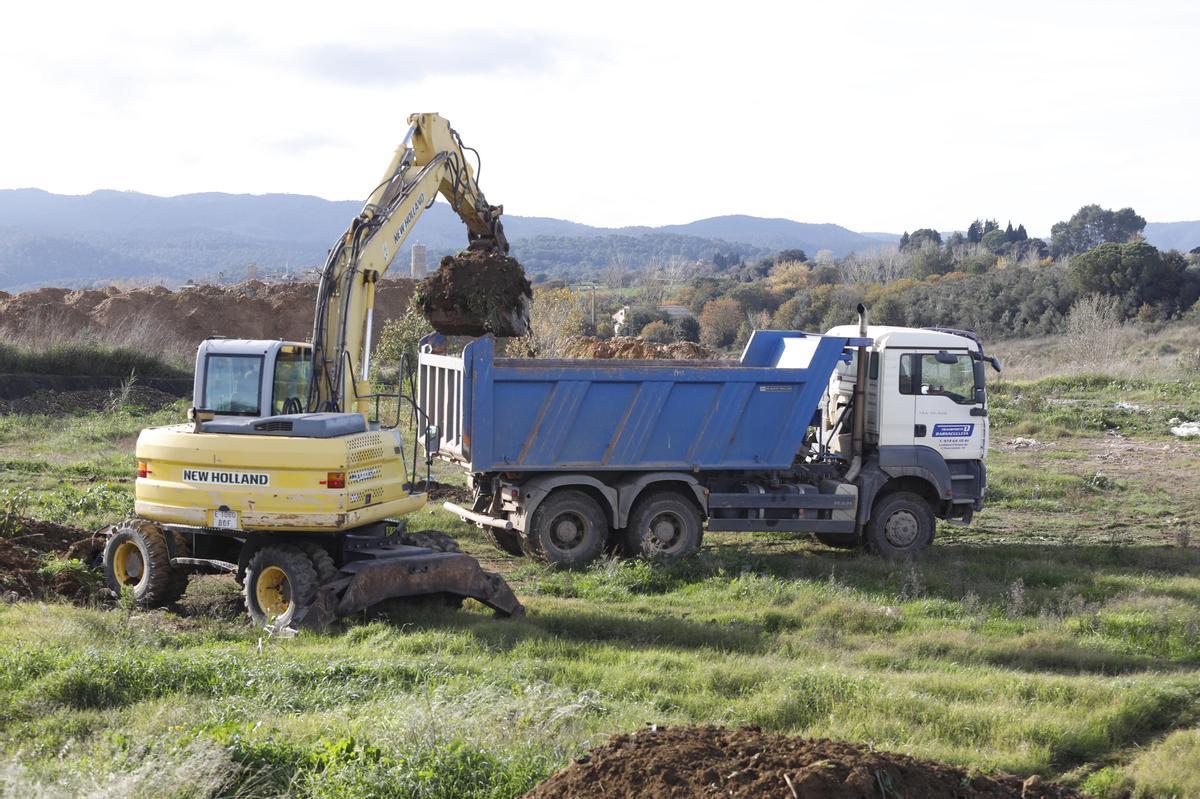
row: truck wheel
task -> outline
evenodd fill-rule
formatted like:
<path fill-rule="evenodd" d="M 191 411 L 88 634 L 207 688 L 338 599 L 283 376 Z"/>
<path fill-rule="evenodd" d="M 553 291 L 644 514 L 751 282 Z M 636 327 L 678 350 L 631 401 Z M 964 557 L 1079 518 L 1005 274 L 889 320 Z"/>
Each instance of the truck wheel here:
<path fill-rule="evenodd" d="M 866 542 L 869 549 L 875 554 L 892 557 L 917 555 L 928 547 L 932 541 L 935 524 L 934 515 L 927 501 L 919 495 L 909 492 L 901 491 L 885 495 L 876 502 L 871 518 L 866 527 Z"/>
<path fill-rule="evenodd" d="M 245 604 L 252 621 L 258 626 L 273 624 L 281 627 L 289 625 L 299 609 L 313 602 L 318 585 L 318 573 L 312 559 L 297 546 L 283 545 L 262 547 L 252 556 L 246 569 L 244 585 Z"/>
<path fill-rule="evenodd" d="M 608 532 L 608 521 L 601 508 L 591 496 L 581 490 L 561 489 L 551 493 L 535 510 L 524 541 L 527 554 L 556 566 L 571 568 L 581 567 L 593 561 L 602 551 Z"/>
<path fill-rule="evenodd" d="M 694 503 L 672 491 L 658 491 L 639 498 L 630 516 L 628 527 L 624 533 L 624 549 L 627 555 L 655 561 L 672 561 L 692 554 L 699 549 L 702 538 L 702 522 L 700 514 Z"/>
<path fill-rule="evenodd" d="M 520 557 L 525 554 L 522 546 L 521 535 L 517 532 L 485 526 L 483 530 L 484 536 L 497 548 L 509 554 Z"/>
<path fill-rule="evenodd" d="M 105 545 L 102 558 L 103 571 L 108 587 L 119 594 L 125 588 L 132 589 L 135 602 L 139 607 L 159 607 L 177 600 L 186 589 L 188 576 L 186 572 L 171 566 L 166 541 L 166 532 L 151 522 L 140 519 L 130 519 L 117 524 Z"/>

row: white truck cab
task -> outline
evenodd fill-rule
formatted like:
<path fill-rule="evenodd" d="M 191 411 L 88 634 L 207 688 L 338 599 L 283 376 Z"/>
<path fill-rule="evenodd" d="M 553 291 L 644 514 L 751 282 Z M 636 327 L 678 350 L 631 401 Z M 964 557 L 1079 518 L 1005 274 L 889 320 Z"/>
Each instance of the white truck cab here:
<path fill-rule="evenodd" d="M 923 491 L 940 518 L 967 523 L 981 507 L 986 486 L 984 460 L 990 442 L 984 364 L 999 370 L 999 361 L 984 354 L 981 340 L 973 332 L 944 329 L 925 329 L 872 325 L 866 331 L 873 344 L 868 348 L 864 450 L 865 487 L 869 490 L 870 472 L 879 472 L 878 479 L 889 482 L 904 478 Z M 838 368 L 831 377 L 822 416 L 822 432 L 829 434 L 826 444 L 830 453 L 849 455 L 852 449 L 848 424 L 838 424 L 851 403 L 858 372 L 856 359 Z M 829 335 L 855 336 L 861 332 L 857 325 L 831 328 Z"/>

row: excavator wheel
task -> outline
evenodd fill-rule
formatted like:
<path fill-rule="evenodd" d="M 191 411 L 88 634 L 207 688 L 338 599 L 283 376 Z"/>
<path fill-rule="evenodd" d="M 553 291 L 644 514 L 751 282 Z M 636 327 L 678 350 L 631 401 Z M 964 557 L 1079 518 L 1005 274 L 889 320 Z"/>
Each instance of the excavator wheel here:
<path fill-rule="evenodd" d="M 261 548 L 252 556 L 246 569 L 244 584 L 244 597 L 247 610 L 255 626 L 273 625 L 280 628 L 289 626 L 299 615 L 300 609 L 309 607 L 316 595 L 319 579 L 317 568 L 312 558 L 299 547 L 290 545 L 275 545 Z"/>
<path fill-rule="evenodd" d="M 188 576 L 186 572 L 171 565 L 164 530 L 153 523 L 142 519 L 129 519 L 114 526 L 104 548 L 102 562 L 104 575 L 109 588 L 118 593 L 131 588 L 135 603 L 141 607 L 160 607 L 175 601 L 186 591 Z M 187 555 L 186 543 L 176 536 L 176 547 L 184 549 L 179 555 Z"/>
<path fill-rule="evenodd" d="M 321 545 L 313 543 L 300 544 L 300 547 L 311 560 L 317 573 L 318 585 L 324 585 L 332 581 L 338 573 L 338 569 L 331 554 Z"/>
<path fill-rule="evenodd" d="M 445 532 L 433 530 L 406 532 L 401 535 L 401 543 L 406 545 L 423 547 L 439 552 L 461 552 L 460 548 L 455 539 Z"/>

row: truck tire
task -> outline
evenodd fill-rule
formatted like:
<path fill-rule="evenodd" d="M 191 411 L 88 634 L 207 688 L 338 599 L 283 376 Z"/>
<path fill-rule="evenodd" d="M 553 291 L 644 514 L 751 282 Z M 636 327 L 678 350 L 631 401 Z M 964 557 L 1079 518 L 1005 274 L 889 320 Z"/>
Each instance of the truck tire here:
<path fill-rule="evenodd" d="M 130 519 L 115 525 L 105 545 L 102 558 L 103 571 L 108 587 L 118 593 L 127 588 L 132 589 L 135 603 L 140 607 L 161 607 L 177 600 L 186 591 L 188 576 L 185 571 L 171 566 L 166 540 L 167 533 L 154 523 L 141 519 Z M 177 544 L 187 548 L 177 536 Z"/>
<path fill-rule="evenodd" d="M 647 493 L 638 498 L 630 515 L 628 526 L 624 532 L 624 550 L 626 555 L 658 562 L 674 561 L 692 554 L 698 550 L 701 544 L 703 531 L 701 515 L 695 504 L 676 492 L 667 490 L 660 490 Z"/>
<path fill-rule="evenodd" d="M 511 555 L 519 557 L 524 556 L 521 535 L 517 531 L 503 530 L 484 525 L 483 532 L 486 539 L 499 549 Z"/>
<path fill-rule="evenodd" d="M 295 545 L 266 546 L 255 552 L 247 565 L 244 584 L 244 599 L 247 610 L 256 627 L 271 624 L 281 627 L 288 627 L 300 608 L 308 606 L 314 599 L 318 585 L 318 573 L 313 561 L 303 550 Z"/>
<path fill-rule="evenodd" d="M 888 557 L 914 556 L 925 550 L 932 542 L 935 526 L 934 514 L 927 501 L 913 492 L 899 491 L 883 495 L 877 500 L 866 528 L 866 545 L 872 553 Z"/>
<path fill-rule="evenodd" d="M 601 553 L 608 535 L 608 521 L 600 506 L 589 494 L 577 489 L 559 489 L 554 491 L 538 505 L 532 517 L 524 542 L 526 554 L 555 566 L 567 568 L 577 568 L 587 565 Z"/>

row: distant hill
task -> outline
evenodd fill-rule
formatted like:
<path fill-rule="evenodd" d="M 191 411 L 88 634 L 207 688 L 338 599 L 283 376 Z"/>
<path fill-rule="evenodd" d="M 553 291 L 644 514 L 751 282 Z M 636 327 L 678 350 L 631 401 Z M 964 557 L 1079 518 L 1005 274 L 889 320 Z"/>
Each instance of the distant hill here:
<path fill-rule="evenodd" d="M 1147 224 L 1144 233 L 1146 240 L 1156 247 L 1162 250 L 1174 249 L 1183 252 L 1187 252 L 1196 247 L 1200 246 L 1200 220 L 1189 221 L 1158 223 L 1151 222 Z"/>
<path fill-rule="evenodd" d="M 265 271 L 303 271 L 321 265 L 330 246 L 361 208 L 359 201 L 330 201 L 311 196 L 279 194 L 253 195 L 207 193 L 165 197 L 105 190 L 79 196 L 58 195 L 37 189 L 0 190 L 0 289 L 12 292 L 48 285 L 84 286 L 116 280 L 160 280 L 169 284 L 226 276 L 243 276 L 252 262 Z M 531 272 L 571 278 L 617 261 L 634 270 L 673 259 L 711 259 L 716 252 L 750 258 L 789 248 L 801 248 L 812 254 L 827 248 L 839 256 L 876 245 L 889 237 L 885 234 L 862 235 L 833 224 L 813 224 L 745 216 L 725 216 L 662 227 L 602 228 L 554 218 L 505 215 L 505 227 L 514 251 Z M 467 243 L 463 226 L 446 204 L 438 202 L 423 215 L 408 242 L 426 244 L 432 265 L 439 256 L 460 250 Z"/>

